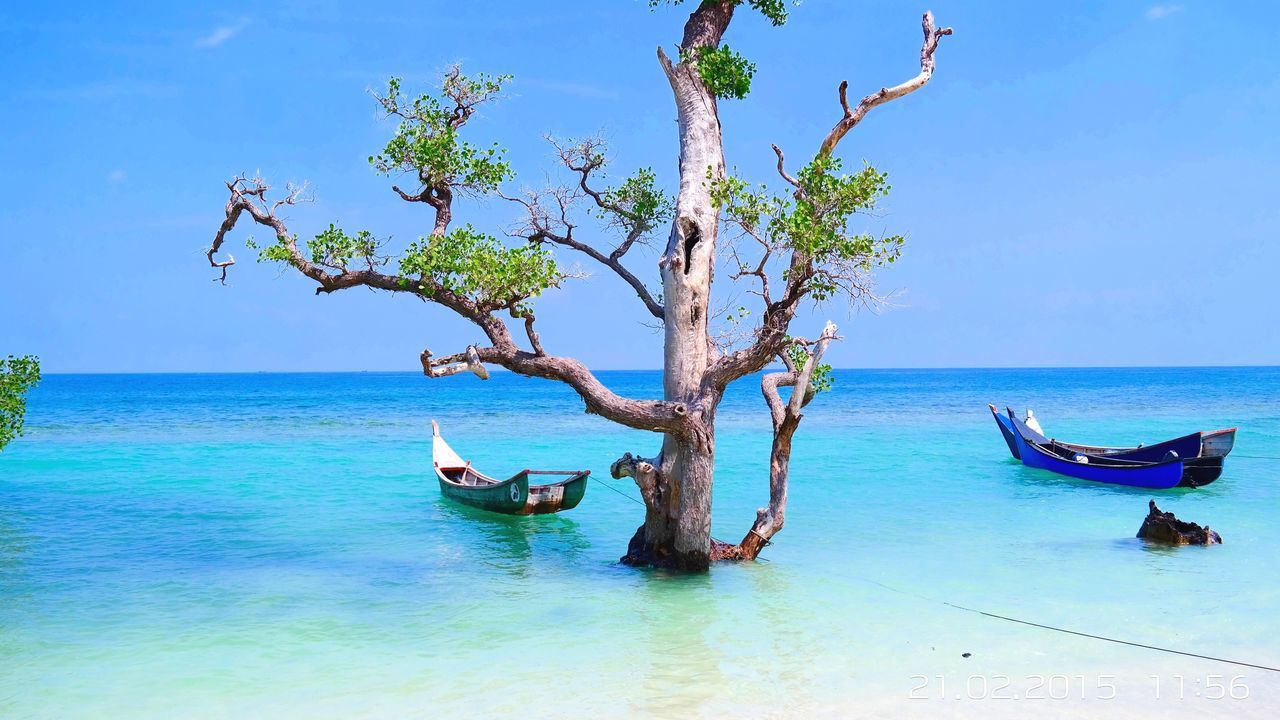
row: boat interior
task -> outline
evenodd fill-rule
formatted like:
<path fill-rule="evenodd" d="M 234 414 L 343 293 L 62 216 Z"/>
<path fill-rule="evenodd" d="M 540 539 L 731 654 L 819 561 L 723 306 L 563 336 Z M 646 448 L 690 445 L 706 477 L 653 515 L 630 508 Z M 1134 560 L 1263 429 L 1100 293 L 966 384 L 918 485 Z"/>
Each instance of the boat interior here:
<path fill-rule="evenodd" d="M 1069 462 L 1082 462 L 1081 457 L 1085 457 L 1088 464 L 1104 467 L 1129 468 L 1134 467 L 1146 467 L 1163 462 L 1176 462 L 1179 458 L 1175 455 L 1162 461 L 1155 463 L 1144 461 L 1135 461 L 1101 455 L 1088 455 L 1087 457 L 1076 449 L 1051 440 L 1047 444 L 1035 443 L 1041 448 Z"/>
<path fill-rule="evenodd" d="M 1047 438 L 1031 429 L 1013 414 L 1012 410 L 1008 410 L 1010 418 L 1016 430 L 1030 446 L 1069 462 L 1078 463 L 1086 463 L 1096 466 L 1118 468 L 1132 468 L 1147 467 L 1168 462 L 1175 462 L 1180 459 L 1175 455 L 1156 462 L 1129 460 L 1102 455 L 1087 455 L 1072 447 Z"/>
<path fill-rule="evenodd" d="M 484 475 L 475 470 L 468 465 L 460 468 L 438 468 L 438 470 L 446 479 L 455 484 L 469 486 L 485 486 L 497 484 L 499 481 Z"/>

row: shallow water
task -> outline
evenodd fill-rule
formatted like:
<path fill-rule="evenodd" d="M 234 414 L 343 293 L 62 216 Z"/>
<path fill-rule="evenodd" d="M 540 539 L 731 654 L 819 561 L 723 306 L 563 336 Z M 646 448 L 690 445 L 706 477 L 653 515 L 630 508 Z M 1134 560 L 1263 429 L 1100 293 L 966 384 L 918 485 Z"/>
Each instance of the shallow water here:
<path fill-rule="evenodd" d="M 1280 673 L 1167 654 L 1010 623 L 948 606 L 943 602 L 1100 635 L 1280 668 L 1280 576 L 1273 542 L 1280 484 L 1280 368 L 1194 369 L 839 371 L 835 390 L 812 403 L 796 441 L 787 527 L 756 565 L 715 567 L 707 577 L 678 577 L 616 564 L 642 514 L 633 500 L 594 482 L 577 510 L 537 519 L 492 516 L 444 501 L 429 473 L 429 419 L 436 418 L 456 450 L 496 476 L 526 467 L 584 468 L 633 498 L 634 486 L 607 478 L 609 463 L 624 451 L 653 454 L 658 439 L 584 414 L 575 394 L 556 384 L 499 374 L 486 384 L 468 376 L 432 381 L 413 374 L 50 376 L 31 397 L 27 433 L 0 456 L 0 717 L 269 717 L 658 716 L 700 717 L 1026 715 L 1147 715 L 1163 708 L 1273 718 L 1280 705 Z M 1071 480 L 1024 468 L 1010 458 L 985 403 L 1034 407 L 1050 435 L 1082 442 L 1129 445 L 1226 425 L 1242 428 L 1222 479 L 1205 489 L 1150 493 Z M 726 399 L 719 418 L 714 534 L 738 540 L 767 496 L 768 419 L 756 385 L 746 380 Z M 1156 549 L 1133 538 L 1151 498 L 1188 519 L 1211 524 L 1226 540 L 1215 548 Z M 653 395 L 661 384 L 656 372 L 613 372 L 601 377 L 620 394 Z M 1233 679 L 1248 699 L 1209 699 Z"/>

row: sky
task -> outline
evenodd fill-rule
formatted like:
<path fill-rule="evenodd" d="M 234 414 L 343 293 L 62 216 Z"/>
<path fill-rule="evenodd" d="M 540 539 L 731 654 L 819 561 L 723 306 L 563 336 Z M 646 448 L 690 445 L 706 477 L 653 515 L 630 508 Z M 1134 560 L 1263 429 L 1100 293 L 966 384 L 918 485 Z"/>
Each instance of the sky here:
<path fill-rule="evenodd" d="M 239 262 L 222 287 L 202 256 L 223 216 L 227 178 L 255 170 L 274 183 L 309 181 L 316 202 L 290 210 L 290 225 L 305 238 L 334 222 L 406 243 L 430 230 L 429 209 L 400 202 L 366 161 L 393 131 L 368 94 L 397 74 L 409 89 L 430 90 L 448 66 L 516 76 L 509 95 L 466 128 L 473 142 L 504 144 L 518 174 L 509 192 L 557 178 L 545 136 L 608 138 L 615 179 L 647 165 L 672 189 L 677 163 L 675 112 L 654 48 L 676 44 L 687 8 L 649 9 L 646 1 L 413 3 L 14 3 L 0 10 L 0 285 L 0 354 L 39 354 L 47 372 L 415 370 L 423 347 L 445 355 L 482 339 L 477 330 L 437 306 L 357 289 L 318 298 L 297 274 L 253 263 L 240 228 L 228 243 Z M 792 330 L 814 336 L 827 318 L 840 325 L 842 339 L 827 354 L 836 367 L 985 367 L 1280 364 L 1274 277 L 1280 262 L 1274 195 L 1280 180 L 1280 72 L 1258 30 L 1272 21 L 1274 7 L 1252 2 L 934 2 L 805 0 L 781 29 L 744 11 L 725 40 L 759 65 L 750 96 L 721 103 L 727 158 L 742 176 L 776 186 L 771 142 L 796 159 L 811 155 L 839 114 L 836 87 L 847 78 L 854 98 L 917 73 L 922 10 L 956 31 L 942 40 L 933 81 L 919 92 L 874 110 L 839 146 L 848 167 L 867 161 L 889 174 L 893 192 L 864 229 L 907 236 L 904 257 L 878 278 L 891 303 L 875 312 L 835 302 L 804 311 Z M 593 273 L 536 301 L 545 347 L 602 369 L 661 367 L 661 343 L 632 292 L 617 278 L 563 252 L 560 261 Z M 517 217 L 505 202 L 460 204 L 455 218 L 497 234 Z M 653 255 L 637 255 L 632 270 L 656 281 Z M 723 275 L 714 287 L 719 303 L 737 302 Z"/>

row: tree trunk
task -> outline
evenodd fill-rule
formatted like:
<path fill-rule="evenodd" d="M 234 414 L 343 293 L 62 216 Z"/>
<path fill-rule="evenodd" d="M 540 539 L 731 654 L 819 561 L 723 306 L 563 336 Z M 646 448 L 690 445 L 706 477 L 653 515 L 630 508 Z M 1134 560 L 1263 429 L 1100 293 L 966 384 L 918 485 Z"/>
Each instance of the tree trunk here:
<path fill-rule="evenodd" d="M 714 418 L 718 396 L 704 391 L 702 381 L 710 360 L 711 344 L 708 332 L 708 308 L 719 221 L 718 208 L 711 202 L 709 180 L 723 178 L 725 168 L 716 100 L 699 78 L 695 67 L 687 63 L 673 64 L 660 48 L 658 56 L 672 87 L 677 107 L 680 148 L 680 181 L 670 238 L 659 263 L 663 282 L 664 324 L 664 398 L 687 409 L 687 428 L 666 434 L 653 477 L 654 490 L 646 499 L 646 521 L 633 538 L 624 563 L 668 567 L 688 571 L 705 571 L 709 565 L 714 446 Z"/>
<path fill-rule="evenodd" d="M 653 461 L 640 461 L 644 466 L 632 472 L 615 470 L 614 475 L 632 475 L 640 488 L 646 507 L 646 518 L 631 540 L 622 562 L 631 565 L 661 567 L 693 572 L 706 571 L 711 559 L 711 492 L 714 460 L 713 429 L 707 424 L 693 438 L 667 436 L 661 457 Z"/>

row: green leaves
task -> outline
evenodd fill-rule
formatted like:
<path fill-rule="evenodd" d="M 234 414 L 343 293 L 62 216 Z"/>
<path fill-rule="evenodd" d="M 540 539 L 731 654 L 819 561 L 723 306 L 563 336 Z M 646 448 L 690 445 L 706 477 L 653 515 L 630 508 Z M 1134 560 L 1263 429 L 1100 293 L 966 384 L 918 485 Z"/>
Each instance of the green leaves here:
<path fill-rule="evenodd" d="M 424 188 L 457 188 L 479 194 L 495 191 L 500 183 L 515 176 L 505 157 L 506 151 L 495 143 L 488 147 L 479 147 L 461 139 L 458 134 L 479 105 L 494 100 L 511 77 L 507 75 L 491 76 L 481 74 L 471 77 L 463 75 L 456 68 L 445 76 L 440 95 L 423 94 L 413 98 L 402 95 L 400 78 L 391 78 L 386 95 L 377 99 L 388 115 L 402 118 L 395 133 L 379 154 L 369 156 L 369 161 L 381 174 L 410 173 L 416 176 Z"/>
<path fill-rule="evenodd" d="M 278 236 L 275 244 L 262 248 L 258 246 L 252 237 L 247 238 L 246 245 L 249 249 L 255 249 L 259 250 L 258 262 L 278 262 L 290 264 L 295 264 L 293 256 L 286 243 L 292 238 L 296 243 L 296 237 Z"/>
<path fill-rule="evenodd" d="M 770 20 L 774 26 L 780 26 L 786 23 L 788 17 L 788 13 L 786 0 L 748 0 L 748 4 Z M 799 5 L 799 0 L 794 0 L 795 5 Z"/>
<path fill-rule="evenodd" d="M 491 236 L 481 233 L 466 225 L 441 236 L 423 238 L 410 245 L 400 262 L 400 274 L 412 278 L 428 278 L 454 293 L 466 297 L 487 308 L 522 307 L 526 301 L 552 287 L 557 287 L 566 276 L 559 271 L 550 252 L 542 245 L 526 244 L 507 248 Z M 417 291 L 430 295 L 432 286 L 419 280 Z"/>
<path fill-rule="evenodd" d="M 41 378 L 39 360 L 34 356 L 15 357 L 11 355 L 0 360 L 0 451 L 11 441 L 22 435 L 26 409 L 25 394 L 38 383 Z"/>
<path fill-rule="evenodd" d="M 809 390 L 815 393 L 827 391 L 833 388 L 832 366 L 825 363 L 819 363 L 813 368 L 808 387 Z M 811 356 L 809 350 L 802 345 L 793 343 L 787 346 L 785 352 L 799 372 Z"/>
<path fill-rule="evenodd" d="M 773 195 L 762 185 L 755 188 L 733 176 L 718 180 L 710 178 L 712 200 L 724 211 L 726 219 L 759 238 L 771 249 L 793 249 L 808 261 L 801 267 L 805 291 L 819 302 L 828 299 L 842 291 L 856 297 L 863 289 L 861 276 L 898 258 L 905 240 L 900 236 L 879 237 L 868 234 L 850 232 L 849 223 L 854 213 L 873 209 L 878 199 L 888 194 L 887 176 L 869 165 L 855 173 L 842 175 L 840 159 L 821 155 L 798 173 L 796 180 L 799 186 L 789 195 Z"/>
<path fill-rule="evenodd" d="M 347 271 L 349 262 L 356 258 L 362 259 L 370 269 L 386 263 L 387 258 L 377 255 L 382 244 L 367 230 L 359 230 L 354 237 L 332 224 L 306 243 L 311 262 L 334 270 Z M 296 237 L 279 236 L 276 243 L 260 250 L 258 262 L 278 262 L 294 264 L 294 257 L 287 243 L 292 239 L 296 242 Z M 245 244 L 251 249 L 259 249 L 250 237 Z"/>
<path fill-rule="evenodd" d="M 680 48 L 680 61 L 695 66 L 700 77 L 712 94 L 720 98 L 744 99 L 750 91 L 751 81 L 757 66 L 740 54 L 731 50 L 727 44 L 722 43 L 715 47 L 704 46 Z M 785 24 L 788 18 L 788 0 L 701 0 L 700 5 L 714 5 L 720 3 L 729 3 L 736 7 L 745 4 L 758 11 L 776 27 Z M 677 6 L 683 4 L 684 0 L 648 0 L 651 8 L 667 5 Z M 798 5 L 800 0 L 792 0 L 792 4 Z"/>
<path fill-rule="evenodd" d="M 738 53 L 732 51 L 726 43 L 714 48 L 698 47 L 691 50 L 681 49 L 681 61 L 694 64 L 701 79 L 714 96 L 722 98 L 744 99 L 750 91 L 751 80 L 755 73 L 756 65 Z"/>
<path fill-rule="evenodd" d="M 791 239 L 793 246 L 818 260 L 832 256 L 848 260 L 871 256 L 874 240 L 868 235 L 848 235 L 848 220 L 855 212 L 874 208 L 877 200 L 888 193 L 887 175 L 868 165 L 853 175 L 838 174 L 842 162 L 831 156 L 820 156 L 799 172 L 798 177 L 802 198 L 796 202 L 794 212 L 781 219 L 785 232 Z"/>
<path fill-rule="evenodd" d="M 331 223 L 328 228 L 307 243 L 312 262 L 332 268 L 345 270 L 349 261 L 353 258 L 361 258 L 371 267 L 377 265 L 379 259 L 376 254 L 380 244 L 368 230 L 360 230 L 353 238 Z"/>
<path fill-rule="evenodd" d="M 610 215 L 616 215 L 616 220 L 629 233 L 643 234 L 670 220 L 674 212 L 674 202 L 670 197 L 658 189 L 655 175 L 652 168 L 642 168 L 618 186 L 602 192 L 605 207 L 600 208 L 600 217 L 608 219 Z"/>
<path fill-rule="evenodd" d="M 437 285 L 475 302 L 487 310 L 518 306 L 552 287 L 557 287 L 567 276 L 558 269 L 550 252 L 542 245 L 528 244 L 508 248 L 493 237 L 466 225 L 441 236 L 428 236 L 410 244 L 399 260 L 401 288 L 430 297 Z M 369 231 L 360 230 L 354 236 L 331 224 L 306 244 L 310 262 L 344 272 L 352 259 L 362 259 L 372 269 L 387 263 L 391 258 L 378 255 L 383 245 Z M 296 264 L 287 244 L 290 238 L 278 237 L 276 243 L 261 250 L 259 260 Z"/>

